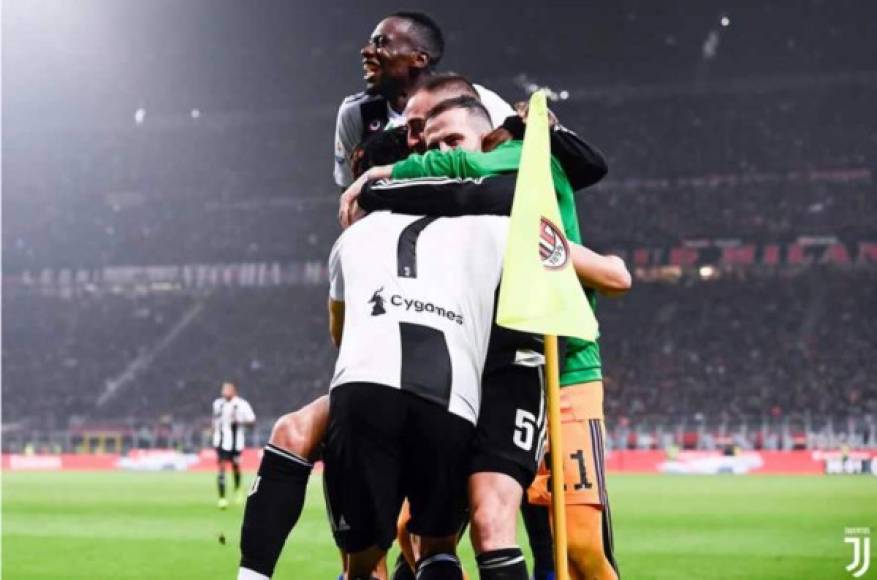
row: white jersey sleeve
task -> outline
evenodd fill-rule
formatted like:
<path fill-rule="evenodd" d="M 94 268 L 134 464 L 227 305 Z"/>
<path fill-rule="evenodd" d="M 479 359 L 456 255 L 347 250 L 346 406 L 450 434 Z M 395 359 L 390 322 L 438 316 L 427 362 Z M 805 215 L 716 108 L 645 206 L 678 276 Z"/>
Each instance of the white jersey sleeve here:
<path fill-rule="evenodd" d="M 345 188 L 354 182 L 350 162 L 350 155 L 359 142 L 363 131 L 362 119 L 357 102 L 348 96 L 339 108 L 336 122 L 334 152 L 334 178 L 337 185 Z"/>
<path fill-rule="evenodd" d="M 344 302 L 344 284 L 343 271 L 341 267 L 340 256 L 340 249 L 342 238 L 339 238 L 334 245 L 330 254 L 328 269 L 330 285 L 329 290 L 329 295 L 330 299 L 336 302 Z"/>
<path fill-rule="evenodd" d="M 494 92 L 480 85 L 476 84 L 474 86 L 479 95 L 480 100 L 487 110 L 490 115 L 493 128 L 500 127 L 507 117 L 512 116 L 516 114 L 513 108 L 504 99 Z"/>
<path fill-rule="evenodd" d="M 254 422 L 256 418 L 253 409 L 249 402 L 241 398 L 236 409 L 237 416 L 236 421 L 242 423 L 250 423 Z"/>
<path fill-rule="evenodd" d="M 222 418 L 223 398 L 216 398 L 212 405 L 212 416 L 213 434 L 212 441 L 214 447 L 220 447 L 222 440 Z"/>

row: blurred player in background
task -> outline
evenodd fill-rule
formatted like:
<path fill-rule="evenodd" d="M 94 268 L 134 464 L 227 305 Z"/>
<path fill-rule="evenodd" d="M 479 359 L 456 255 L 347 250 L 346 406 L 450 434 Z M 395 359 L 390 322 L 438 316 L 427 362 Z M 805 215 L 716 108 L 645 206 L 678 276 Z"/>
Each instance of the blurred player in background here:
<path fill-rule="evenodd" d="M 432 75 L 444 54 L 444 39 L 441 29 L 428 15 L 417 12 L 398 12 L 380 21 L 361 53 L 366 90 L 345 98 L 338 111 L 335 136 L 335 157 L 334 176 L 336 184 L 343 188 L 354 182 L 350 159 L 354 149 L 370 135 L 385 129 L 405 125 L 404 111 L 409 97 L 419 85 Z M 499 126 L 503 120 L 515 112 L 501 97 L 479 85 L 473 85 L 479 97 L 489 112 L 493 126 Z"/>
<path fill-rule="evenodd" d="M 245 427 L 252 425 L 255 421 L 255 415 L 251 406 L 248 402 L 239 396 L 236 385 L 230 382 L 224 382 L 221 389 L 221 396 L 214 401 L 212 406 L 213 428 L 213 444 L 217 454 L 217 463 L 218 473 L 217 478 L 219 498 L 218 507 L 223 510 L 229 505 L 226 496 L 226 464 L 230 464 L 232 470 L 237 503 L 242 503 L 243 499 L 241 491 L 240 455 L 245 445 Z"/>
<path fill-rule="evenodd" d="M 242 524 L 240 545 L 241 555 L 238 580 L 263 580 L 271 578 L 287 538 L 297 523 L 303 509 L 308 481 L 314 462 L 320 457 L 328 425 L 329 413 L 329 395 L 323 395 L 302 408 L 282 416 L 276 422 L 264 451 L 257 475 L 258 485 L 254 485 L 248 497 Z M 371 134 L 364 143 L 357 145 L 351 155 L 351 163 L 355 176 L 373 166 L 393 163 L 407 155 L 405 127 L 400 127 L 393 130 Z M 341 317 L 330 317 L 330 335 L 334 342 L 341 334 Z M 373 575 L 380 580 L 387 580 L 386 562 L 382 559 Z M 347 569 L 347 555 L 341 552 L 343 569 Z"/>

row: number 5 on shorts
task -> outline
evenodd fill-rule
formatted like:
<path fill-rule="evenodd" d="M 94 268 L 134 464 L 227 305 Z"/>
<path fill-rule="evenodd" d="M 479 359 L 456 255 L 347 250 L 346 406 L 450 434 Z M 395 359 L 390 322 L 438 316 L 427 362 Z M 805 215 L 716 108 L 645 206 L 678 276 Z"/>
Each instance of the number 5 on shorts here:
<path fill-rule="evenodd" d="M 515 430 L 513 436 L 513 443 L 524 451 L 532 451 L 536 433 L 537 431 L 536 418 L 534 414 L 523 409 L 517 409 L 515 420 Z"/>

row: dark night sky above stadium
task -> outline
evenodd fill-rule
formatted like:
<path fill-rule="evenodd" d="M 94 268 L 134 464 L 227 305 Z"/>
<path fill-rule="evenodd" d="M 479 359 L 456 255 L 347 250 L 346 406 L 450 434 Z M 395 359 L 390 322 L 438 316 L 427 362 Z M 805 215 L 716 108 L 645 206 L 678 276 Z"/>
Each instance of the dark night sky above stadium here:
<path fill-rule="evenodd" d="M 337 108 L 344 97 L 363 89 L 360 49 L 381 17 L 400 9 L 429 11 L 444 29 L 448 47 L 441 68 L 461 72 L 513 102 L 524 98 L 535 85 L 568 92 L 569 100 L 551 103 L 560 118 L 606 150 L 614 180 L 787 170 L 868 167 L 877 147 L 871 92 L 877 81 L 877 39 L 870 24 L 877 21 L 877 2 L 828 0 L 738 1 L 718 0 L 583 2 L 444 2 L 371 0 L 360 2 L 184 0 L 11 0 L 3 2 L 3 252 L 5 272 L 51 265 L 140 264 L 247 258 L 322 259 L 335 230 L 331 173 L 332 140 Z M 285 212 L 267 212 L 286 235 L 271 235 L 261 208 L 278 206 Z"/>
<path fill-rule="evenodd" d="M 4 3 L 3 35 L 4 124 L 9 131 L 25 130 L 41 123 L 129 123 L 136 108 L 144 106 L 151 116 L 172 115 L 197 107 L 206 114 L 258 109 L 298 111 L 331 116 L 340 98 L 361 88 L 358 49 L 382 15 L 397 9 L 424 9 L 433 14 L 446 31 L 449 48 L 444 66 L 507 90 L 502 84 L 522 73 L 534 81 L 577 89 L 648 83 L 673 83 L 773 75 L 826 74 L 873 69 L 877 63 L 877 41 L 867 23 L 877 22 L 877 5 L 871 2 L 727 2 L 709 1 L 644 2 L 404 2 L 236 2 L 209 0 L 89 0 L 74 3 L 57 0 L 15 0 Z"/>

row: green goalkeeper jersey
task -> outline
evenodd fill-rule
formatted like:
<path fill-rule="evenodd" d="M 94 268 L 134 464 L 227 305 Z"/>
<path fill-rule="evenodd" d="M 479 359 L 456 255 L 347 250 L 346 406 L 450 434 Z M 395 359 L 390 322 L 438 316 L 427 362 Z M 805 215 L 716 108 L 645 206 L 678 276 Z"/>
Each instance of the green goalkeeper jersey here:
<path fill-rule="evenodd" d="M 393 166 L 392 179 L 445 176 L 460 178 L 474 178 L 518 171 L 523 142 L 514 140 L 504 143 L 489 153 L 464 151 L 459 149 L 446 152 L 430 151 L 423 155 L 413 155 Z M 568 340 L 560 386 L 567 386 L 580 383 L 602 380 L 601 358 L 598 343 L 572 338 Z M 581 244 L 581 239 L 573 190 L 564 172 L 557 161 L 552 157 L 551 170 L 563 226 L 568 239 Z M 596 293 L 591 289 L 586 289 L 586 294 L 592 308 L 596 311 Z"/>

